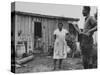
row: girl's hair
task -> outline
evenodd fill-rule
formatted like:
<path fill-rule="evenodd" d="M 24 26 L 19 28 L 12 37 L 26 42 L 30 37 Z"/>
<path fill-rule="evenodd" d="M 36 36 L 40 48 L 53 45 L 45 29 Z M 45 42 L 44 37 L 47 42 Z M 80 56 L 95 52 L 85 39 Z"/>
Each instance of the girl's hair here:
<path fill-rule="evenodd" d="M 58 22 L 58 26 L 60 24 L 63 26 L 63 23 L 60 22 L 59 24 Z"/>

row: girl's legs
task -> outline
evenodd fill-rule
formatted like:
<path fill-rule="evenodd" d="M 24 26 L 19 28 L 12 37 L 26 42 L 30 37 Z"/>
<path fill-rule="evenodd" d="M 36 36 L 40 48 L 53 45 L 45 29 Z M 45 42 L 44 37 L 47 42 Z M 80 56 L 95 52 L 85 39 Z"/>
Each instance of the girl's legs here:
<path fill-rule="evenodd" d="M 61 69 L 62 61 L 62 59 L 59 59 L 59 69 Z"/>
<path fill-rule="evenodd" d="M 62 59 L 55 59 L 54 60 L 54 69 L 55 71 L 57 64 L 56 66 L 57 62 L 57 60 L 58 60 L 59 64 L 58 62 L 59 67 L 58 65 L 59 69 L 61 69 L 62 61 Z"/>
<path fill-rule="evenodd" d="M 56 65 L 57 59 L 54 59 L 54 71 L 56 69 Z"/>

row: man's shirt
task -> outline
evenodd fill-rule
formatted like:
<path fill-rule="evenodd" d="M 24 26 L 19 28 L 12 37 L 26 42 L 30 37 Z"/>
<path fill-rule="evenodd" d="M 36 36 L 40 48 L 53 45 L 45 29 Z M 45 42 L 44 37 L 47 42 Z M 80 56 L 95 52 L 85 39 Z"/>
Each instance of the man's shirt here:
<path fill-rule="evenodd" d="M 88 16 L 87 18 L 86 16 L 84 27 L 84 31 L 83 29 L 84 33 L 88 32 L 88 31 L 96 26 L 96 19 L 92 16 Z"/>

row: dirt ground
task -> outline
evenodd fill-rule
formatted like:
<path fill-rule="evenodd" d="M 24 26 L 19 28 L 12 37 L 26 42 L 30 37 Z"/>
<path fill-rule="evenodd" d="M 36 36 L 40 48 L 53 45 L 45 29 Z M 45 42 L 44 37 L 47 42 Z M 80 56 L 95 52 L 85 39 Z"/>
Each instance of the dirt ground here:
<path fill-rule="evenodd" d="M 23 64 L 27 66 L 25 66 L 20 68 L 16 68 L 16 73 L 25 73 L 38 72 L 42 72 L 53 71 L 54 65 L 53 66 L 53 61 L 52 57 L 48 56 L 44 56 L 46 57 L 35 57 L 32 61 L 28 62 L 25 64 Z M 83 69 L 82 62 L 80 58 L 68 58 L 64 60 L 63 60 L 62 64 L 62 68 L 61 69 L 57 69 L 54 71 L 68 70 L 72 70 Z"/>

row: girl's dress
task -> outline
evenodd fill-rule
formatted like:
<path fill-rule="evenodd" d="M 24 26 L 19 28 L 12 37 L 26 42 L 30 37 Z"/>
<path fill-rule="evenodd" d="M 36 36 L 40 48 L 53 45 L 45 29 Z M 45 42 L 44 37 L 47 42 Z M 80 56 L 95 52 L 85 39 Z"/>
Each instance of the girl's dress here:
<path fill-rule="evenodd" d="M 68 33 L 68 31 L 64 29 L 61 30 L 63 31 L 59 31 L 59 29 L 57 29 L 54 31 L 54 35 L 56 35 L 56 39 L 54 43 L 54 50 L 53 55 L 53 59 L 65 59 L 67 56 L 67 50 L 69 50 L 69 46 L 68 48 L 67 43 L 65 40 L 66 33 Z"/>

